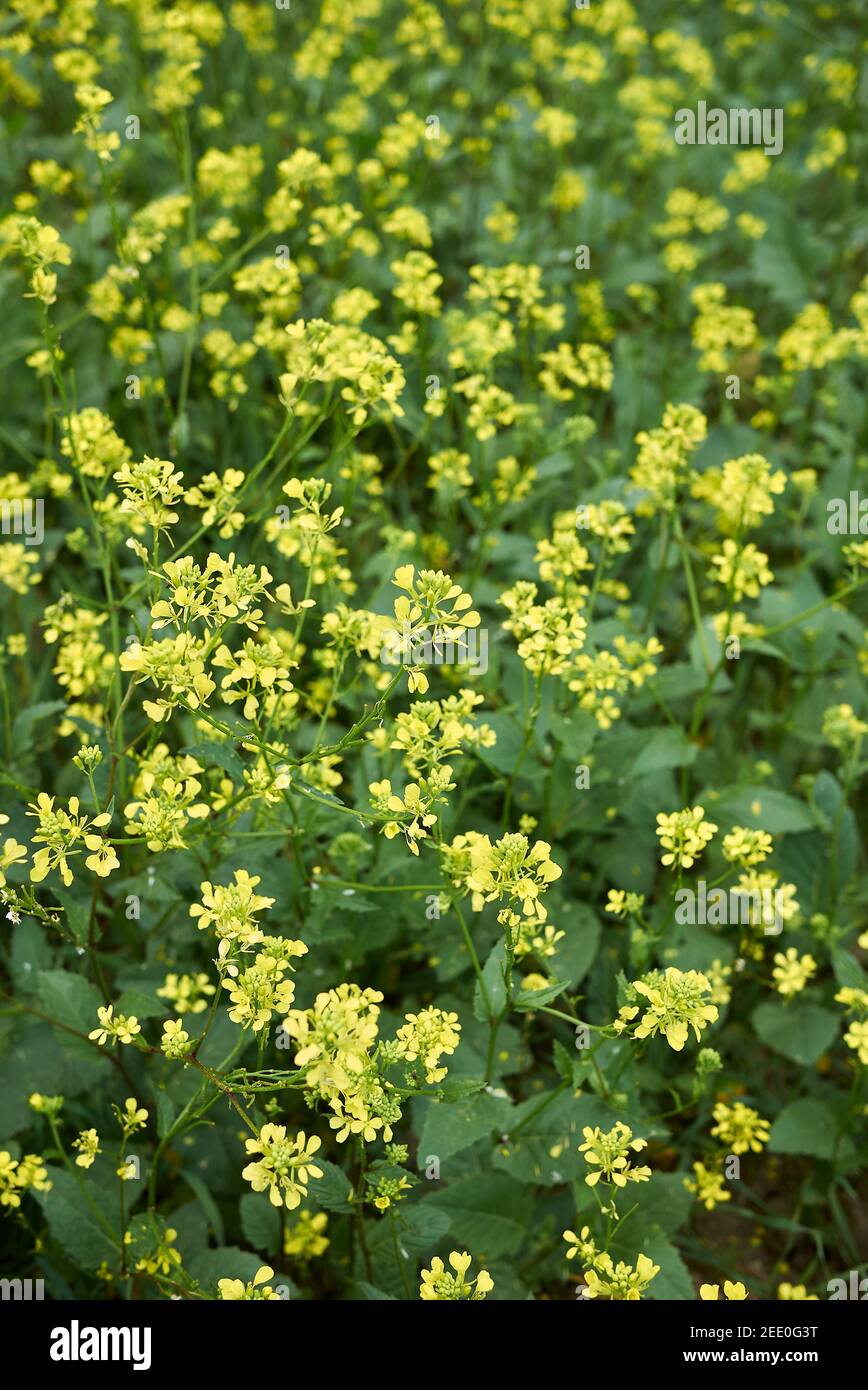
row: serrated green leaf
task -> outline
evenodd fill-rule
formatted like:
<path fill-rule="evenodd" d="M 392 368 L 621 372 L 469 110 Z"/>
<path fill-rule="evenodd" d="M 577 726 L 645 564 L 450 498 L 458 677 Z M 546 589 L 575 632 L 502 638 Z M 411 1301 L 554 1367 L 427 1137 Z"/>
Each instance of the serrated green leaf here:
<path fill-rule="evenodd" d="M 510 1110 L 509 1101 L 484 1093 L 452 1103 L 437 1103 L 423 1098 L 418 1103 L 423 1118 L 418 1145 L 420 1163 L 427 1163 L 429 1155 L 439 1159 L 442 1167 L 446 1160 L 456 1155 L 494 1130 L 504 1130 Z"/>
<path fill-rule="evenodd" d="M 448 1214 L 450 1234 L 478 1258 L 487 1260 L 495 1257 L 516 1254 L 529 1238 L 530 1219 L 533 1204 L 531 1190 L 503 1173 L 461 1179 L 430 1195 L 427 1204 Z"/>
<path fill-rule="evenodd" d="M 77 1031 L 86 1034 L 98 1026 L 98 1009 L 103 1005 L 103 999 L 95 986 L 82 976 L 61 970 L 40 971 L 37 981 L 37 995 L 41 1008 L 51 1019 Z"/>
<path fill-rule="evenodd" d="M 309 1187 L 311 1198 L 320 1206 L 329 1211 L 346 1212 L 352 1210 L 351 1201 L 352 1186 L 341 1168 L 331 1162 L 317 1158 L 316 1165 L 324 1171 L 321 1179 L 312 1180 Z"/>
<path fill-rule="evenodd" d="M 279 1246 L 280 1230 L 280 1216 L 278 1210 L 270 1202 L 264 1193 L 246 1193 L 241 1198 L 239 1210 L 242 1228 L 245 1237 L 254 1248 L 264 1256 L 272 1256 Z"/>
<path fill-rule="evenodd" d="M 78 1181 L 64 1169 L 52 1169 L 52 1188 L 47 1192 L 33 1192 L 43 1210 L 52 1236 L 62 1247 L 68 1257 L 88 1271 L 95 1271 L 104 1260 L 112 1267 L 119 1260 L 119 1240 L 115 1216 L 107 1210 L 107 1195 L 115 1205 L 115 1193 L 107 1183 L 101 1187 L 89 1174 Z"/>

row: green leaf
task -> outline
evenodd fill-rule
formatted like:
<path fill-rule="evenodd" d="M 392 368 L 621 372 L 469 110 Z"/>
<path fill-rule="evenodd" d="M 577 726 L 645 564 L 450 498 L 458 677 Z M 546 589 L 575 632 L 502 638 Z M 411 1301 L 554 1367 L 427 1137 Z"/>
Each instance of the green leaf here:
<path fill-rule="evenodd" d="M 233 1246 L 205 1250 L 193 1258 L 187 1272 L 205 1288 L 215 1288 L 221 1278 L 241 1279 L 245 1283 L 252 1282 L 263 1262 L 259 1256 Z M 285 1281 L 275 1274 L 272 1285 Z"/>
<path fill-rule="evenodd" d="M 212 1231 L 218 1244 L 223 1244 L 225 1239 L 223 1220 L 210 1192 L 201 1178 L 187 1170 L 182 1170 L 182 1176 L 197 1198 L 207 1218 Z"/>
<path fill-rule="evenodd" d="M 647 731 L 648 739 L 633 766 L 633 775 L 639 777 L 671 768 L 691 765 L 699 751 L 697 745 L 691 742 L 682 731 L 667 727 Z"/>
<path fill-rule="evenodd" d="M 381 912 L 381 907 L 370 898 L 363 897 L 353 889 L 336 889 L 323 885 L 318 887 L 316 897 L 316 911 L 327 915 L 337 913 L 365 914 L 377 912 Z"/>
<path fill-rule="evenodd" d="M 103 1005 L 103 999 L 96 987 L 82 976 L 59 970 L 39 972 L 37 990 L 40 1007 L 53 1020 L 86 1034 L 98 1026 L 98 1009 Z"/>
<path fill-rule="evenodd" d="M 36 723 L 66 710 L 66 700 L 54 700 L 31 704 L 17 715 L 12 726 L 11 746 L 18 759 L 29 748 L 33 740 L 33 730 Z"/>
<path fill-rule="evenodd" d="M 685 663 L 665 667 L 659 670 L 656 676 L 649 679 L 648 688 L 643 699 L 636 701 L 637 707 L 642 703 L 653 704 L 652 694 L 657 694 L 661 698 L 670 703 L 696 695 L 703 689 L 706 683 L 706 675 L 704 671 Z"/>
<path fill-rule="evenodd" d="M 569 981 L 555 981 L 542 988 L 531 990 L 521 990 L 514 996 L 513 1007 L 516 1012 L 528 1012 L 540 1008 L 560 995 L 568 987 Z"/>
<path fill-rule="evenodd" d="M 318 1205 L 329 1211 L 346 1212 L 353 1210 L 350 1202 L 352 1187 L 343 1170 L 331 1162 L 317 1158 L 316 1163 L 323 1171 L 323 1179 L 312 1179 L 310 1185 L 311 1196 Z"/>
<path fill-rule="evenodd" d="M 181 753 L 193 757 L 205 766 L 216 765 L 228 773 L 233 780 L 239 783 L 243 781 L 244 764 L 230 743 L 221 743 L 208 741 L 187 746 L 181 749 Z"/>
<path fill-rule="evenodd" d="M 535 1185 L 554 1186 L 584 1178 L 588 1171 L 583 1155 L 578 1152 L 582 1128 L 587 1125 L 610 1129 L 617 1118 L 629 1121 L 631 1117 L 616 1113 L 596 1096 L 586 1095 L 577 1098 L 570 1092 L 564 1092 L 555 1101 L 546 1103 L 546 1097 L 534 1097 L 515 1107 L 504 1130 L 506 1135 L 492 1150 L 491 1161 L 496 1170 L 507 1173 L 518 1181 Z M 591 1203 L 594 1199 L 592 1190 L 583 1186 L 581 1190 Z M 635 1133 L 645 1133 L 638 1125 L 633 1125 Z"/>
<path fill-rule="evenodd" d="M 52 1168 L 52 1188 L 47 1192 L 33 1192 L 45 1215 L 52 1236 L 63 1248 L 68 1257 L 88 1271 L 95 1271 L 105 1259 L 111 1266 L 117 1263 L 119 1256 L 119 1240 L 114 1217 L 106 1210 L 108 1197 L 115 1206 L 115 1186 L 109 1183 L 99 1184 L 92 1178 L 81 1176 L 81 1188 L 74 1177 L 64 1169 Z"/>
<path fill-rule="evenodd" d="M 52 951 L 45 938 L 43 929 L 35 922 L 29 919 L 25 919 L 20 922 L 11 938 L 10 947 L 10 958 L 11 970 L 16 987 L 25 995 L 31 994 L 36 987 L 39 972 L 50 968 L 52 961 Z"/>
<path fill-rule="evenodd" d="M 507 993 L 505 976 L 506 968 L 505 942 L 501 939 L 496 944 L 490 954 L 482 971 L 487 994 L 487 1006 L 477 979 L 474 992 L 474 1016 L 481 1022 L 487 1022 L 490 1017 L 498 1017 L 503 1011 L 506 1004 Z"/>
<path fill-rule="evenodd" d="M 504 1129 L 510 1110 L 509 1101 L 483 1093 L 451 1104 L 434 1102 L 426 1099 L 420 1100 L 419 1107 L 423 1116 L 418 1148 L 420 1164 L 426 1162 L 429 1155 L 438 1158 L 441 1164 L 494 1131 Z"/>
<path fill-rule="evenodd" d="M 834 853 L 837 866 L 838 882 L 845 882 L 852 878 L 856 868 L 860 847 L 860 836 L 856 817 L 846 801 L 843 790 L 835 777 L 824 769 L 814 779 L 812 790 L 812 801 L 823 829 L 834 837 Z"/>
<path fill-rule="evenodd" d="M 491 1174 L 460 1179 L 426 1197 L 427 1205 L 448 1214 L 450 1233 L 462 1247 L 473 1251 L 475 1258 L 487 1259 L 516 1254 L 530 1237 L 530 1221 L 533 1204 L 533 1194 L 529 1188 L 504 1174 Z"/>
<path fill-rule="evenodd" d="M 486 1083 L 482 1077 L 449 1077 L 436 1085 L 437 1097 L 444 1102 L 453 1102 L 477 1093 L 484 1088 Z"/>
<path fill-rule="evenodd" d="M 707 815 L 728 830 L 730 822 L 753 829 L 763 829 L 773 835 L 799 832 L 815 828 L 815 823 L 809 807 L 803 802 L 785 793 L 763 786 L 750 786 L 717 790 L 707 787 L 696 800 L 706 808 Z"/>
<path fill-rule="evenodd" d="M 517 763 L 525 736 L 520 725 L 511 715 L 495 713 L 486 719 L 486 723 L 496 732 L 496 743 L 491 747 L 477 749 L 477 756 L 489 766 L 501 773 L 510 774 Z"/>
<path fill-rule="evenodd" d="M 116 1001 L 115 1008 L 116 1013 L 136 1016 L 139 1020 L 163 1016 L 167 1013 L 167 1003 L 138 989 L 126 989 Z"/>
<path fill-rule="evenodd" d="M 633 1223 L 655 1227 L 667 1234 L 673 1234 L 687 1221 L 695 1198 L 684 1186 L 684 1173 L 654 1173 L 649 1181 L 630 1186 L 621 1196 L 619 1211 L 626 1211 L 635 1205 L 637 1209 L 625 1224 L 625 1228 L 632 1227 Z M 642 1163 L 642 1155 L 637 1155 L 636 1162 Z M 630 1200 L 624 1200 L 628 1195 Z"/>
<path fill-rule="evenodd" d="M 74 940 L 80 945 L 86 944 L 89 938 L 90 918 L 90 904 L 70 898 L 65 899 L 64 904 L 66 919 L 66 924 Z"/>
<path fill-rule="evenodd" d="M 565 717 L 553 711 L 548 718 L 548 726 L 551 734 L 561 745 L 563 757 L 567 760 L 580 759 L 589 751 L 599 732 L 599 727 L 593 716 L 582 710 L 578 710 Z"/>
<path fill-rule="evenodd" d="M 804 305 L 810 297 L 810 283 L 778 232 L 777 237 L 756 243 L 753 248 L 752 263 L 752 276 L 757 283 L 766 287 L 777 300 L 787 308 L 794 311 Z"/>
<path fill-rule="evenodd" d="M 74 1072 L 71 1067 L 72 1053 L 64 1046 L 58 1046 L 58 1033 L 46 1024 L 36 1023 L 22 1031 L 0 1063 L 0 1134 L 7 1137 L 30 1128 L 34 1121 L 34 1113 L 28 1103 L 28 1097 L 35 1091 L 51 1094 L 78 1094 L 93 1078 L 94 1072 L 102 1070 L 96 1049 L 88 1046 L 86 1050 L 98 1065 L 85 1067 L 78 1056 L 74 1060 Z"/>
<path fill-rule="evenodd" d="M 760 1040 L 778 1052 L 803 1066 L 812 1066 L 836 1039 L 839 1029 L 839 1019 L 835 1013 L 807 1001 L 788 1004 L 771 1001 L 759 1005 L 752 1014 L 752 1023 Z"/>
<path fill-rule="evenodd" d="M 641 1253 L 648 1255 L 659 1268 L 659 1272 L 652 1281 L 644 1297 L 657 1301 L 692 1301 L 696 1296 L 692 1279 L 678 1251 L 661 1231 L 643 1243 Z"/>
<path fill-rule="evenodd" d="M 423 1203 L 418 1201 L 411 1205 L 407 1205 L 398 1208 L 398 1218 L 400 1233 L 400 1244 L 411 1254 L 425 1254 L 445 1237 L 449 1229 L 450 1223 L 448 1214 L 433 1207 L 429 1199 Z"/>
<path fill-rule="evenodd" d="M 160 1138 L 164 1137 L 170 1129 L 176 1114 L 176 1109 L 166 1090 L 160 1086 L 152 1085 L 151 1092 L 157 1114 L 157 1132 Z"/>
<path fill-rule="evenodd" d="M 560 1078 L 568 1084 L 572 1084 L 575 1072 L 575 1059 L 559 1040 L 555 1039 L 553 1046 L 553 1062 Z"/>
<path fill-rule="evenodd" d="M 837 1126 L 834 1114 L 821 1100 L 806 1098 L 791 1102 L 778 1115 L 772 1126 L 768 1143 L 768 1150 L 775 1153 L 807 1155 L 819 1158 L 830 1158 L 834 1151 Z"/>
<path fill-rule="evenodd" d="M 550 1133 L 542 1137 L 523 1132 L 516 1141 L 498 1144 L 492 1151 L 491 1162 L 493 1167 L 520 1182 L 535 1186 L 558 1186 L 583 1179 L 587 1171 L 582 1158 L 574 1144 L 561 1147 L 561 1139 Z M 586 1188 L 589 1202 L 593 1201 L 591 1189 Z M 552 1155 L 553 1148 L 561 1150 Z"/>
<path fill-rule="evenodd" d="M 243 1195 L 240 1201 L 240 1216 L 242 1229 L 247 1240 L 255 1249 L 265 1256 L 271 1256 L 278 1249 L 280 1236 L 280 1218 L 278 1210 L 271 1204 L 266 1195 L 251 1192 Z"/>
<path fill-rule="evenodd" d="M 850 953 L 839 949 L 833 949 L 831 953 L 831 960 L 834 973 L 839 986 L 865 990 L 868 981 L 860 964 Z"/>
<path fill-rule="evenodd" d="M 596 913 L 586 903 L 568 902 L 563 905 L 557 904 L 552 912 L 552 919 L 558 928 L 565 932 L 565 936 L 557 945 L 557 951 L 552 963 L 560 979 L 565 979 L 572 988 L 584 978 L 597 956 L 602 930 L 600 921 Z"/>

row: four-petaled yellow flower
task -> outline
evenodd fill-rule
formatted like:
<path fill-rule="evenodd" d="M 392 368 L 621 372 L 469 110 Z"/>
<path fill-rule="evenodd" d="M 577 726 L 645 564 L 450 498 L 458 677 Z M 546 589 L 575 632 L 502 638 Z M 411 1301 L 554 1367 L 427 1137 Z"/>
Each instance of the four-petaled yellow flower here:
<path fill-rule="evenodd" d="M 466 1279 L 473 1258 L 466 1252 L 451 1251 L 447 1260 L 455 1273 L 448 1272 L 441 1257 L 434 1257 L 430 1269 L 421 1270 L 420 1298 L 424 1301 L 482 1301 L 494 1287 L 494 1281 L 483 1268 L 474 1279 Z"/>

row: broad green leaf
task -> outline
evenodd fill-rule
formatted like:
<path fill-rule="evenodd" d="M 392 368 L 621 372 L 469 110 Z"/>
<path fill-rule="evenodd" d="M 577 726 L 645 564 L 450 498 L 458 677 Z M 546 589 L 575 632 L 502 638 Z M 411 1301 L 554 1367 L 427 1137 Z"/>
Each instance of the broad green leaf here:
<path fill-rule="evenodd" d="M 569 901 L 553 909 L 551 916 L 556 928 L 564 931 L 565 937 L 557 943 L 556 955 L 551 960 L 551 971 L 573 988 L 581 982 L 591 967 L 596 957 L 601 937 L 602 927 L 597 913 L 585 903 Z"/>
<path fill-rule="evenodd" d="M 773 1153 L 810 1155 L 819 1158 L 830 1158 L 834 1152 L 837 1128 L 835 1115 L 821 1100 L 805 1098 L 792 1102 L 783 1109 L 772 1124 L 767 1149 Z"/>
<path fill-rule="evenodd" d="M 309 1186 L 312 1199 L 320 1206 L 329 1211 L 340 1212 L 349 1212 L 352 1208 L 350 1202 L 352 1187 L 342 1169 L 333 1163 L 318 1157 L 315 1164 L 324 1171 L 322 1179 L 311 1179 Z"/>
<path fill-rule="evenodd" d="M 425 1099 L 418 1101 L 419 1111 L 423 1117 L 418 1144 L 419 1165 L 427 1163 L 429 1155 L 438 1158 L 442 1166 L 446 1161 L 494 1131 L 502 1131 L 511 1109 L 508 1101 L 483 1093 L 452 1103 L 438 1103 Z"/>
<path fill-rule="evenodd" d="M 67 1170 L 52 1167 L 51 1175 L 52 1185 L 50 1191 L 33 1193 L 43 1210 L 52 1236 L 63 1248 L 68 1257 L 84 1269 L 94 1272 L 104 1260 L 111 1266 L 117 1263 L 119 1256 L 119 1238 L 117 1229 L 116 1182 L 97 1182 L 90 1172 L 82 1174 L 78 1182 Z"/>
<path fill-rule="evenodd" d="M 240 1203 L 240 1215 L 242 1228 L 246 1238 L 255 1249 L 264 1256 L 273 1257 L 279 1246 L 280 1230 L 280 1216 L 278 1210 L 268 1200 L 267 1193 L 250 1193 L 243 1194 Z"/>
<path fill-rule="evenodd" d="M 741 825 L 753 829 L 763 829 L 773 835 L 803 831 L 814 828 L 814 819 L 809 808 L 805 803 L 786 793 L 765 786 L 750 786 L 720 790 L 706 788 L 697 799 L 705 808 L 707 816 L 727 831 L 732 825 Z"/>
<path fill-rule="evenodd" d="M 53 1020 L 86 1035 L 99 1025 L 98 1010 L 103 1004 L 103 999 L 96 987 L 81 975 L 61 970 L 51 970 L 39 972 L 37 989 L 40 1007 Z"/>
<path fill-rule="evenodd" d="M 529 1188 L 502 1173 L 462 1179 L 447 1185 L 443 1190 L 433 1192 L 427 1199 L 427 1205 L 446 1213 L 449 1218 L 451 1235 L 479 1259 L 516 1254 L 528 1240 L 533 1197 Z"/>
<path fill-rule="evenodd" d="M 188 1273 L 205 1288 L 215 1290 L 219 1280 L 223 1278 L 240 1279 L 245 1283 L 252 1282 L 264 1262 L 259 1256 L 233 1246 L 205 1250 L 194 1258 L 189 1265 Z M 288 1281 L 276 1272 L 271 1282 L 273 1287 Z"/>
<path fill-rule="evenodd" d="M 760 1040 L 773 1049 L 803 1066 L 812 1066 L 834 1042 L 839 1032 L 839 1017 L 834 1013 L 808 1001 L 789 1003 L 770 1001 L 757 1006 L 752 1015 L 753 1026 Z"/>
<path fill-rule="evenodd" d="M 695 760 L 699 747 L 690 741 L 680 730 L 667 727 L 647 731 L 648 738 L 633 766 L 633 775 L 639 777 L 670 768 L 690 765 Z"/>

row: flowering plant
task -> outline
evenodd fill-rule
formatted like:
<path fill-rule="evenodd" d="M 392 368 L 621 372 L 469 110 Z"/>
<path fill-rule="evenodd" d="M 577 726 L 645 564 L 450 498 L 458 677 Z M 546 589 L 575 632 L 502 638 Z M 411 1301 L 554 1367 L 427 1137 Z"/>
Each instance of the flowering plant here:
<path fill-rule="evenodd" d="M 323 0 L 322 4 L 12 0 L 0 27 L 0 82 L 16 110 L 0 175 L 4 412 L 0 433 L 0 897 L 2 908 L 0 1199 L 16 1269 L 44 1278 L 52 1298 L 527 1300 L 810 1298 L 863 1259 L 852 1219 L 866 1116 L 868 888 L 857 817 L 868 747 L 864 457 L 857 451 L 868 354 L 868 282 L 856 211 L 867 138 L 858 114 L 860 5 L 823 6 L 821 31 L 780 5 L 538 4 L 528 0 Z M 721 120 L 703 148 L 688 147 L 711 90 L 764 109 L 774 51 L 784 127 Z"/>

